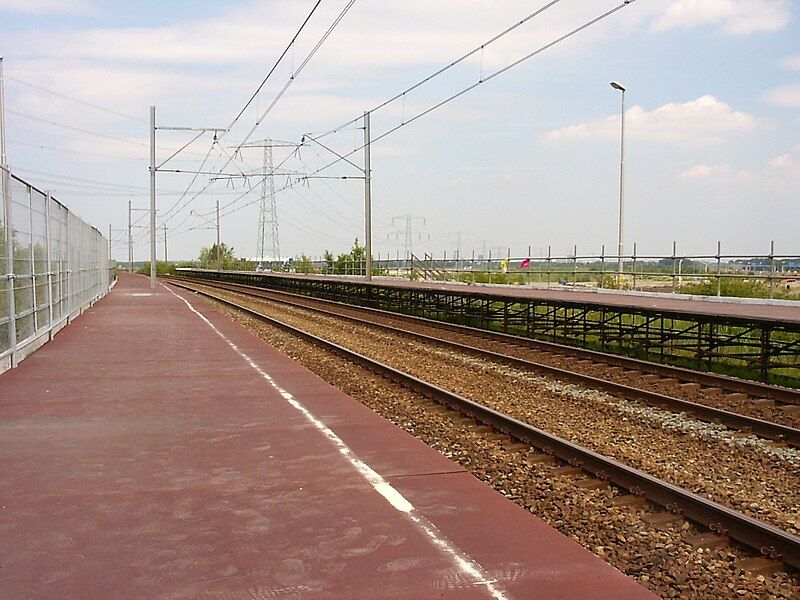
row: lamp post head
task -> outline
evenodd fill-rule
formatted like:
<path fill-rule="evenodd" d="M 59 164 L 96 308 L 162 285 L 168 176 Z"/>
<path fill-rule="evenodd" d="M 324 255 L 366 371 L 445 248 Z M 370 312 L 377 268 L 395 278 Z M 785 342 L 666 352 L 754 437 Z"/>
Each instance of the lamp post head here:
<path fill-rule="evenodd" d="M 627 88 L 620 83 L 616 81 L 612 81 L 610 84 L 612 88 L 625 92 Z"/>

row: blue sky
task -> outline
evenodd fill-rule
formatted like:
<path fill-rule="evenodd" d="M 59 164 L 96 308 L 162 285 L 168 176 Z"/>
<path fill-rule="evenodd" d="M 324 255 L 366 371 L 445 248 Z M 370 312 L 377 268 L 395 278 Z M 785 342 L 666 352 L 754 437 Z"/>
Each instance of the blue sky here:
<path fill-rule="evenodd" d="M 730 252 L 765 252 L 774 239 L 779 252 L 800 252 L 800 41 L 797 2 L 786 0 L 638 0 L 606 20 L 374 144 L 375 251 L 383 255 L 403 252 L 402 226 L 391 218 L 409 214 L 427 218 L 415 226 L 414 252 L 454 252 L 460 231 L 461 253 L 510 247 L 515 256 L 552 246 L 554 254 L 615 248 L 618 181 L 619 94 L 607 85 L 614 78 L 628 85 L 627 252 L 636 241 L 639 253 L 668 254 L 675 239 L 680 251 L 714 253 L 717 239 Z M 125 227 L 129 197 L 138 208 L 147 206 L 147 123 L 78 104 L 53 92 L 145 120 L 150 103 L 158 106 L 159 124 L 227 127 L 313 5 L 312 1 L 276 0 L 241 2 L 98 2 L 90 0 L 0 0 L 0 53 L 5 54 L 9 162 L 17 173 L 53 193 L 103 231 Z M 475 0 L 390 3 L 358 0 L 251 137 L 298 141 L 305 132 L 325 132 L 359 115 L 511 25 L 545 2 Z M 562 0 L 545 13 L 444 76 L 373 115 L 373 134 L 378 134 L 617 4 L 613 1 Z M 168 209 L 189 189 L 177 209 L 166 214 L 171 258 L 191 258 L 214 238 L 197 213 L 208 213 L 219 199 L 223 207 L 223 239 L 245 255 L 255 255 L 258 185 L 241 199 L 246 184 L 208 183 L 208 178 L 163 173 L 159 178 L 159 206 Z M 362 187 L 357 180 L 313 179 L 278 193 L 282 255 L 321 254 L 324 249 L 343 250 L 362 229 Z M 324 0 L 292 52 L 236 126 L 213 151 L 205 170 L 218 171 L 284 83 L 347 2 Z M 308 173 L 329 162 L 331 154 L 309 146 L 285 162 L 285 168 Z M 172 164 L 176 169 L 197 170 L 212 141 L 203 136 Z M 351 127 L 325 139 L 339 153 L 358 147 L 360 132 Z M 185 133 L 161 133 L 160 158 L 189 141 Z M 260 150 L 253 149 L 233 161 L 239 170 L 260 169 Z M 323 173 L 330 176 L 358 175 L 341 163 Z M 145 241 L 137 243 L 136 255 L 146 256 Z M 123 244 L 116 245 L 115 257 L 127 256 Z M 276 162 L 286 158 L 285 150 L 275 149 Z"/>

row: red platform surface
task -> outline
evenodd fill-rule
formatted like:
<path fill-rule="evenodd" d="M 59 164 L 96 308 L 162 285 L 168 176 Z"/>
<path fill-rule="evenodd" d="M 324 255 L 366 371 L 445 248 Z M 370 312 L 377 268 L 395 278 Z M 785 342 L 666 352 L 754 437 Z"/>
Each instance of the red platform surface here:
<path fill-rule="evenodd" d="M 145 277 L 122 275 L 116 289 L 17 368 L 0 375 L 0 598 L 653 598 L 647 591 L 431 449 L 266 344 L 189 293 L 160 287 L 152 293 Z M 186 298 L 207 322 L 178 297 Z"/>

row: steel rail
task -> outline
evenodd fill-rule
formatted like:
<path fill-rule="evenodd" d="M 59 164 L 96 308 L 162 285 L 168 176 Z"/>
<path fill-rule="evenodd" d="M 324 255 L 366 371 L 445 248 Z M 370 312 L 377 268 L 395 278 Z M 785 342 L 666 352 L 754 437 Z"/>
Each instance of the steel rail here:
<path fill-rule="evenodd" d="M 669 409 L 675 411 L 688 413 L 697 418 L 753 433 L 774 440 L 784 441 L 796 447 L 800 447 L 800 429 L 795 428 L 650 391 L 547 365 L 524 359 L 509 356 L 485 349 L 364 319 L 351 315 L 346 315 L 316 307 L 311 307 L 284 299 L 269 298 L 261 294 L 272 294 L 272 291 L 255 288 L 244 292 L 235 289 L 238 284 L 216 283 L 209 284 L 205 282 L 201 284 L 279 303 L 317 312 L 323 315 L 377 328 L 393 333 L 411 336 L 426 342 L 439 344 L 514 367 L 543 373 L 561 380 L 565 380 L 592 388 L 604 391 L 615 396 Z"/>
<path fill-rule="evenodd" d="M 186 280 L 238 286 L 244 288 L 263 291 L 282 296 L 308 300 L 341 307 L 445 329 L 449 329 L 469 335 L 502 341 L 515 345 L 523 345 L 533 349 L 556 353 L 567 354 L 616 366 L 643 371 L 687 382 L 699 383 L 708 387 L 719 387 L 731 392 L 744 393 L 755 398 L 769 398 L 788 404 L 800 404 L 800 391 L 789 388 L 736 378 L 720 374 L 709 373 L 672 365 L 661 364 L 639 359 L 593 350 L 505 333 L 486 330 L 455 323 L 367 307 L 321 298 L 237 283 L 223 282 L 196 277 L 172 276 Z"/>
<path fill-rule="evenodd" d="M 645 498 L 674 512 L 678 512 L 692 520 L 796 568 L 800 568 L 800 538 L 769 524 L 755 519 L 612 459 L 556 436 L 483 405 L 453 393 L 375 360 L 230 300 L 173 280 L 171 284 L 217 301 L 338 354 L 410 389 L 544 451 Z"/>

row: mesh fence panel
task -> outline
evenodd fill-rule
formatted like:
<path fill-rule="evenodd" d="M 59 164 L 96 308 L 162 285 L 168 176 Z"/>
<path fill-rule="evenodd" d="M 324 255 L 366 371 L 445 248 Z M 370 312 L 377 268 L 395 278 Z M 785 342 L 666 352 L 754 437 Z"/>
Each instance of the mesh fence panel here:
<path fill-rule="evenodd" d="M 58 201 L 3 169 L 0 192 L 0 357 L 10 354 L 34 338 L 60 325 L 71 316 L 75 315 L 107 291 L 109 284 L 108 260 L 108 241 L 99 231 L 83 221 Z"/>

